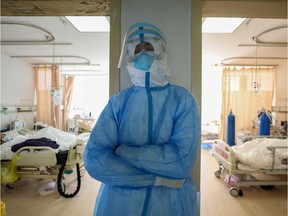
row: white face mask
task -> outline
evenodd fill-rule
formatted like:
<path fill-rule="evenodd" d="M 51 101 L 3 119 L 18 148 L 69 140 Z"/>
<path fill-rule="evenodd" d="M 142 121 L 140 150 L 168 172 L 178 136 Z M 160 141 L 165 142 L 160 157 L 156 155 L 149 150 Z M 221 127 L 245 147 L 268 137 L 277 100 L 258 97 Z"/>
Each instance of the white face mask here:
<path fill-rule="evenodd" d="M 150 75 L 149 76 L 149 85 L 148 87 L 162 87 L 168 84 L 169 77 L 170 73 L 167 66 L 167 61 L 165 57 L 164 59 L 160 60 L 154 60 L 149 70 Z M 147 87 L 146 85 L 146 71 L 135 68 L 133 63 L 127 63 L 127 69 L 131 77 L 131 82 L 136 86 Z"/>

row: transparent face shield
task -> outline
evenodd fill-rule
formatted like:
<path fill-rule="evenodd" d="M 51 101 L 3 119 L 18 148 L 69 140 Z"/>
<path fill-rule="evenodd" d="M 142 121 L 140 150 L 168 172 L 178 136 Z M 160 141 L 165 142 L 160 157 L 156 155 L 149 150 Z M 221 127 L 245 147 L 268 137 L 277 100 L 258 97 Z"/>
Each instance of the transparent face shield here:
<path fill-rule="evenodd" d="M 149 55 L 153 56 L 156 61 L 162 59 L 165 54 L 166 50 L 166 41 L 163 35 L 159 29 L 151 24 L 140 23 L 131 26 L 125 36 L 118 65 L 118 69 L 122 66 L 123 62 L 133 63 L 137 58 L 139 56 L 144 52 Z"/>

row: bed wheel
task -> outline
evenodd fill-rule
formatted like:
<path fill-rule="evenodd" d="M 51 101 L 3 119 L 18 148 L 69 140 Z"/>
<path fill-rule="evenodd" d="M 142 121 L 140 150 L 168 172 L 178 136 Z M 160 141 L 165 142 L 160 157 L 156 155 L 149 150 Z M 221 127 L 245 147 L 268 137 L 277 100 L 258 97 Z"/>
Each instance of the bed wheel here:
<path fill-rule="evenodd" d="M 239 189 L 239 196 L 243 197 L 241 196 L 243 196 L 243 192 L 242 189 Z"/>
<path fill-rule="evenodd" d="M 214 172 L 214 175 L 218 178 L 220 178 L 221 174 L 221 171 L 218 170 Z"/>
<path fill-rule="evenodd" d="M 83 177 L 85 173 L 85 168 L 81 168 L 80 171 L 80 176 Z"/>
<path fill-rule="evenodd" d="M 230 189 L 230 194 L 235 197 L 240 196 L 242 196 L 242 190 L 240 190 L 234 187 L 233 187 L 231 188 Z"/>

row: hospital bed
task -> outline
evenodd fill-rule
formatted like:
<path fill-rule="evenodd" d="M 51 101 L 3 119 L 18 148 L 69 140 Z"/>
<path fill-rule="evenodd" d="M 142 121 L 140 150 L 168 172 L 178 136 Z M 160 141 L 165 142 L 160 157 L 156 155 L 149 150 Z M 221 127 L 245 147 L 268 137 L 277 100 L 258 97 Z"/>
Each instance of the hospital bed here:
<path fill-rule="evenodd" d="M 206 141 L 210 140 L 218 139 L 220 127 L 220 122 L 216 121 L 214 121 L 204 124 L 201 125 L 201 137 L 202 141 Z"/>
<path fill-rule="evenodd" d="M 241 145 L 231 147 L 225 142 L 221 140 L 214 140 L 211 152 L 213 157 L 217 159 L 220 168 L 214 173 L 217 178 L 224 179 L 230 186 L 230 194 L 235 197 L 244 195 L 241 188 L 243 186 L 259 186 L 264 189 L 270 189 L 277 185 L 287 185 L 287 139 L 281 139 L 259 138 L 249 141 Z"/>
<path fill-rule="evenodd" d="M 81 176 L 83 176 L 85 172 L 82 156 L 84 149 L 89 137 L 90 133 L 84 133 L 77 136 L 76 135 L 61 131 L 52 127 L 47 127 L 29 136 L 21 135 L 15 137 L 10 141 L 1 145 L 1 184 L 5 183 L 9 187 L 19 179 L 24 178 L 51 179 L 56 181 L 57 190 L 60 195 L 66 198 L 70 198 L 75 196 L 79 192 L 81 184 Z M 48 146 L 37 146 L 37 140 L 43 137 L 48 138 L 56 142 L 60 147 L 56 149 Z M 11 151 L 11 147 L 19 144 L 20 141 L 26 141 L 31 139 L 35 140 L 36 144 L 32 146 L 24 146 L 19 148 L 15 153 Z M 8 177 L 10 174 L 13 178 Z"/>

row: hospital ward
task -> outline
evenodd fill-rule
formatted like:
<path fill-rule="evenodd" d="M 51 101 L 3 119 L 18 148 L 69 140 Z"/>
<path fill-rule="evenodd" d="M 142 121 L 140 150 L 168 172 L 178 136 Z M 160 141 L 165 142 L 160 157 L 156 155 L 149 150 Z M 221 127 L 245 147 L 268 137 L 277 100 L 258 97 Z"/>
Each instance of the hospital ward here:
<path fill-rule="evenodd" d="M 269 1 L 254 3 L 247 1 L 241 5 L 224 1 L 186 0 L 179 2 L 171 0 L 146 1 L 134 0 L 109 1 L 56 1 L 52 4 L 33 2 L 33 9 L 25 3 L 8 4 L 9 0 L 1 5 L 1 92 L 0 141 L 1 179 L 0 216 L 215 216 L 286 216 L 288 212 L 287 204 L 288 136 L 287 10 L 287 1 Z"/>

